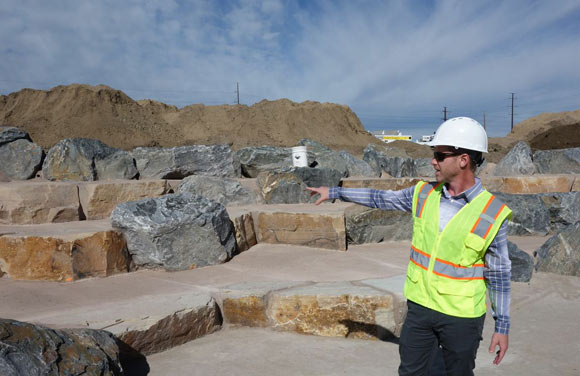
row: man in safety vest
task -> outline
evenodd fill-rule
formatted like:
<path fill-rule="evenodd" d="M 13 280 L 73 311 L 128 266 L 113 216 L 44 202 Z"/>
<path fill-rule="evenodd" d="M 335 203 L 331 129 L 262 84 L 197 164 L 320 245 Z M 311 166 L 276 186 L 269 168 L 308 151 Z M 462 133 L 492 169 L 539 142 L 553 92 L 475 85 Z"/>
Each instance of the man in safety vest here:
<path fill-rule="evenodd" d="M 508 347 L 511 264 L 507 248 L 507 220 L 511 218 L 512 211 L 497 198 L 483 188 L 479 179 L 475 177 L 476 168 L 483 163 L 482 153 L 487 153 L 487 135 L 482 126 L 475 120 L 463 116 L 445 121 L 440 125 L 430 146 L 435 149 L 431 163 L 435 170 L 436 182 L 421 182 L 412 187 L 398 191 L 387 191 L 333 187 L 308 188 L 312 194 L 320 194 L 316 206 L 328 199 L 339 199 L 377 208 L 411 212 L 414 221 L 410 260 L 404 290 L 408 303 L 408 312 L 401 332 L 399 349 L 400 357 L 399 375 L 427 375 L 433 361 L 435 352 L 441 349 L 447 375 L 473 375 L 476 353 L 481 339 L 486 309 L 486 292 L 488 288 L 495 328 L 489 349 L 490 353 L 499 348 L 493 361 L 497 366 L 503 358 Z"/>

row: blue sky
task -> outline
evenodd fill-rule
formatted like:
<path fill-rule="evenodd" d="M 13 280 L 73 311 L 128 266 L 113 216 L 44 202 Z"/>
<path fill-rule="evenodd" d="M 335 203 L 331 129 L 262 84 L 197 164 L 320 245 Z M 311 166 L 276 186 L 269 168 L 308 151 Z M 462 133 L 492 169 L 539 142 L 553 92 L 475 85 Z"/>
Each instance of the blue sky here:
<path fill-rule="evenodd" d="M 396 129 L 415 136 L 432 133 L 441 121 L 443 108 L 447 106 L 450 116 L 472 116 L 481 122 L 485 111 L 489 136 L 503 136 L 510 131 L 510 93 L 515 92 L 515 123 L 543 112 L 580 110 L 580 0 L 531 1 L 522 0 L 500 1 L 294 1 L 286 0 L 186 1 L 164 0 L 137 1 L 83 0 L 0 0 L 0 94 L 8 94 L 26 87 L 44 89 L 73 83 L 104 84 L 123 91 L 134 99 L 149 98 L 182 107 L 192 103 L 231 104 L 236 102 L 235 87 L 239 81 L 241 104 L 252 104 L 263 99 L 287 98 L 299 102 L 308 100 L 346 104 L 356 112 L 367 130 Z"/>

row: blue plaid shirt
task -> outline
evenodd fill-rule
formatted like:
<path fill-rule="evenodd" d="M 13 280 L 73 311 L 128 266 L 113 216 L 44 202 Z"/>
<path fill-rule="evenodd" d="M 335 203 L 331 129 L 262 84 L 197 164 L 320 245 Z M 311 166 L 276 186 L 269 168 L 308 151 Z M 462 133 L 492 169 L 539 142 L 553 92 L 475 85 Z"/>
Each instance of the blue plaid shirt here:
<path fill-rule="evenodd" d="M 511 262 L 509 258 L 507 244 L 507 221 L 503 221 L 498 233 L 490 245 L 485 255 L 484 279 L 488 288 L 491 305 L 492 314 L 495 320 L 495 332 L 502 334 L 508 334 L 510 325 L 509 311 L 511 286 L 510 282 L 511 272 Z M 415 186 L 400 191 L 365 189 L 367 188 L 351 188 L 331 187 L 329 191 L 329 198 L 356 203 L 370 207 L 388 210 L 412 211 L 412 202 Z M 446 186 L 443 187 L 439 213 L 439 229 L 441 232 L 449 221 L 461 208 L 472 200 L 483 191 L 480 179 L 476 178 L 475 185 L 457 196 L 450 196 Z"/>

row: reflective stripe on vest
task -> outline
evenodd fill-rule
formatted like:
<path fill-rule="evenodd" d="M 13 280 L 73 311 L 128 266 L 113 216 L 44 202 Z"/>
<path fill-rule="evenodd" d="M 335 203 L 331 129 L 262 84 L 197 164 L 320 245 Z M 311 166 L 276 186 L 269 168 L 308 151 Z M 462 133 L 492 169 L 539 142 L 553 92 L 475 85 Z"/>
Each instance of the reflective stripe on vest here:
<path fill-rule="evenodd" d="M 484 264 L 475 264 L 471 267 L 467 267 L 456 264 L 437 258 L 436 257 L 434 266 L 433 273 L 445 278 L 468 280 L 483 279 Z M 428 270 L 430 258 L 431 256 L 413 246 L 411 246 L 411 251 L 410 260 L 416 265 L 425 270 Z"/>
<path fill-rule="evenodd" d="M 501 212 L 506 205 L 499 200 L 495 200 L 495 196 L 492 196 L 489 200 L 484 208 L 482 213 L 477 220 L 471 231 L 473 233 L 479 236 L 484 239 L 486 238 L 493 225 Z"/>
<path fill-rule="evenodd" d="M 416 214 L 415 212 L 416 217 L 421 217 L 427 198 L 433 191 L 439 187 L 442 183 L 438 183 L 437 185 L 433 186 L 433 185 L 429 183 L 425 183 L 420 189 L 420 190 L 417 197 L 416 210 Z"/>

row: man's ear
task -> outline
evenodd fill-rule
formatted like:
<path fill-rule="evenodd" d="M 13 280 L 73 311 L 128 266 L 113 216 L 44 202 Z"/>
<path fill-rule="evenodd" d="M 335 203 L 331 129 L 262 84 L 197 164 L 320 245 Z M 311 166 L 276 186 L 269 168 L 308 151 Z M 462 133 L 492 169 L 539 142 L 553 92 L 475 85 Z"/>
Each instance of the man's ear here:
<path fill-rule="evenodd" d="M 466 168 L 470 163 L 470 159 L 468 155 L 466 154 L 462 154 L 460 157 L 460 167 L 462 168 Z"/>

